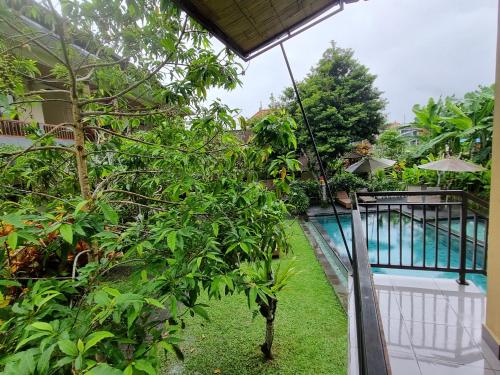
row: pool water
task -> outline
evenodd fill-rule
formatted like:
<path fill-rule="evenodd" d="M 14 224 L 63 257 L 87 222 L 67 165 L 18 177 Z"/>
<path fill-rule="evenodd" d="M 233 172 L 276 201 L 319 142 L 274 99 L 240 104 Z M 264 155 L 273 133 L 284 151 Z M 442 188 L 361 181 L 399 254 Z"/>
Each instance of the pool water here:
<path fill-rule="evenodd" d="M 371 264 L 411 265 L 416 266 L 424 266 L 433 267 L 447 267 L 449 262 L 450 267 L 457 268 L 460 262 L 460 245 L 459 236 L 450 235 L 450 252 L 448 252 L 448 236 L 447 232 L 448 224 L 447 220 L 438 222 L 437 240 L 436 236 L 436 228 L 433 221 L 426 224 L 425 237 L 422 222 L 418 220 L 413 220 L 413 258 L 412 260 L 411 247 L 412 240 L 411 233 L 412 221 L 410 217 L 403 215 L 399 224 L 399 213 L 391 212 L 390 218 L 388 212 L 380 212 L 378 219 L 379 252 L 377 256 L 377 213 L 368 213 L 368 227 L 365 226 L 365 214 L 361 215 L 368 242 L 368 251 Z M 467 241 L 467 252 L 466 265 L 469 270 L 475 266 L 478 270 L 484 269 L 484 253 L 485 225 L 483 221 L 477 221 L 477 238 L 476 253 L 474 257 L 474 245 L 472 241 Z M 427 271 L 374 267 L 372 271 L 380 273 L 432 277 L 456 279 L 459 275 L 455 272 Z M 317 219 L 340 252 L 346 254 L 339 228 L 335 217 L 327 216 Z M 338 215 L 350 250 L 352 245 L 351 215 Z M 486 276 L 479 274 L 468 273 L 466 278 L 471 280 L 484 291 L 486 290 Z M 467 224 L 467 236 L 472 240 L 474 233 L 474 224 L 472 218 Z M 460 229 L 458 220 L 452 220 L 452 231 L 458 234 Z"/>

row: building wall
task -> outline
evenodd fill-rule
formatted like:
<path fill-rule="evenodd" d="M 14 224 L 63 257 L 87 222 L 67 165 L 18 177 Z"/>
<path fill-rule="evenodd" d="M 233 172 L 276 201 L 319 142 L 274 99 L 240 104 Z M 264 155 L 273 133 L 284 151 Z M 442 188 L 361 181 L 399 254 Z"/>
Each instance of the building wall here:
<path fill-rule="evenodd" d="M 488 252 L 488 276 L 487 307 L 485 329 L 483 336 L 499 357 L 500 355 L 500 231 L 498 230 L 500 227 L 500 104 L 500 29 L 497 36 L 497 50 L 496 83 L 495 102 L 493 134 L 492 168 L 489 219 Z M 499 3 L 499 21 L 500 19 L 500 1 Z"/>
<path fill-rule="evenodd" d="M 20 112 L 19 119 L 19 120 L 28 122 L 32 122 L 33 121 L 41 123 L 45 123 L 44 113 L 42 103 L 29 103 L 31 104 L 26 104 L 23 106 L 24 110 Z"/>
<path fill-rule="evenodd" d="M 67 122 L 72 122 L 71 104 L 69 103 L 52 101 L 48 101 L 43 103 L 42 107 L 43 109 L 43 114 L 46 124 L 56 125 Z M 64 99 L 68 99 L 66 95 L 59 93 L 54 94 L 47 94 L 43 96 L 50 98 Z"/>

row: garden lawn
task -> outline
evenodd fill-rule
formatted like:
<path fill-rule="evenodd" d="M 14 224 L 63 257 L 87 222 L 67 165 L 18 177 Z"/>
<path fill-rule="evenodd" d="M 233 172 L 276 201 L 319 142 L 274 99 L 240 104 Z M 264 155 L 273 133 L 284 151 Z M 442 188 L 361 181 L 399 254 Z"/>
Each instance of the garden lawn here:
<path fill-rule="evenodd" d="M 230 374 L 234 375 L 255 374 L 346 374 L 347 358 L 347 317 L 338 299 L 326 278 L 303 231 L 296 221 L 289 221 L 287 230 L 293 253 L 280 260 L 286 262 L 295 257 L 298 274 L 293 277 L 285 289 L 280 293 L 275 324 L 275 338 L 273 348 L 275 359 L 266 363 L 260 351 L 260 345 L 263 341 L 265 324 L 264 319 L 259 314 L 254 320 L 247 306 L 246 297 L 242 295 L 231 296 L 219 301 L 205 299 L 201 301 L 209 304 L 210 323 L 199 317 L 188 318 L 184 335 L 185 341 L 180 345 L 186 359 L 182 362 L 169 355 L 164 364 L 162 374 Z"/>

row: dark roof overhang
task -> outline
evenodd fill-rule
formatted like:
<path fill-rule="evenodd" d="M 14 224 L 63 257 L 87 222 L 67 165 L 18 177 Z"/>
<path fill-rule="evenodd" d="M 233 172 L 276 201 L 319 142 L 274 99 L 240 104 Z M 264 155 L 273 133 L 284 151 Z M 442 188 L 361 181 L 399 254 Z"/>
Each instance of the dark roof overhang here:
<path fill-rule="evenodd" d="M 243 59 L 248 60 L 266 51 L 280 43 L 292 37 L 343 10 L 344 3 L 351 3 L 359 0 L 174 0 L 186 13 L 202 25 L 211 33 Z"/>

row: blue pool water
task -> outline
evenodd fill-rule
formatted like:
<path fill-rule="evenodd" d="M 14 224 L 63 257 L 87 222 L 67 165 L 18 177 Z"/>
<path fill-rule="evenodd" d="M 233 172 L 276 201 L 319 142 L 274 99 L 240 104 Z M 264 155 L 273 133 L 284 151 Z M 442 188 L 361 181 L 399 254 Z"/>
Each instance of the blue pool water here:
<path fill-rule="evenodd" d="M 400 228 L 399 214 L 392 211 L 390 219 L 387 212 L 380 212 L 378 220 L 379 253 L 377 257 L 377 218 L 376 213 L 368 213 L 368 229 L 365 225 L 365 216 L 362 214 L 362 220 L 368 241 L 368 249 L 370 260 L 373 264 L 411 265 L 413 261 L 413 266 L 423 266 L 425 257 L 425 266 L 432 267 L 445 267 L 449 265 L 455 268 L 459 266 L 460 258 L 460 245 L 458 236 L 452 235 L 450 239 L 450 250 L 448 254 L 448 247 L 447 220 L 439 222 L 436 240 L 436 228 L 433 221 L 426 224 L 425 243 L 425 255 L 424 251 L 424 233 L 422 221 L 414 220 L 413 224 L 413 260 L 411 251 L 411 218 L 403 215 Z M 476 246 L 476 253 L 474 257 L 474 245 L 471 241 L 467 241 L 467 268 L 471 269 L 475 266 L 479 270 L 484 269 L 484 249 L 482 245 L 485 238 L 485 229 L 484 222 L 479 221 L 477 227 L 477 237 L 479 242 Z M 372 271 L 380 273 L 447 278 L 457 279 L 458 275 L 454 272 L 426 271 L 400 269 L 378 268 L 374 267 Z M 325 230 L 339 251 L 345 253 L 341 235 L 335 218 L 329 216 L 316 219 Z M 350 249 L 352 242 L 351 215 L 340 215 L 340 221 Z M 484 291 L 486 290 L 486 276 L 479 274 L 467 274 L 467 279 L 471 280 Z M 472 219 L 467 224 L 467 236 L 472 239 L 474 231 L 474 225 Z M 456 219 L 452 221 L 452 231 L 459 233 L 459 223 Z M 402 251 L 400 255 L 400 243 Z"/>

